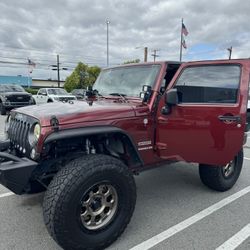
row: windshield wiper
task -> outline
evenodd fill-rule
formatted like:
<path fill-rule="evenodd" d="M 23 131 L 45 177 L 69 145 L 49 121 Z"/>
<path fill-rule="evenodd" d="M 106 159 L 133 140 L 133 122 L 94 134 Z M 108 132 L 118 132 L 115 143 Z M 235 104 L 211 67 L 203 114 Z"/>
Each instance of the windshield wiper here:
<path fill-rule="evenodd" d="M 110 93 L 109 95 L 117 96 L 124 97 L 126 96 L 126 94 L 118 93 Z"/>
<path fill-rule="evenodd" d="M 121 97 L 124 101 L 128 101 L 127 97 L 126 99 L 126 94 L 118 93 L 111 93 L 108 95 L 117 96 Z"/>

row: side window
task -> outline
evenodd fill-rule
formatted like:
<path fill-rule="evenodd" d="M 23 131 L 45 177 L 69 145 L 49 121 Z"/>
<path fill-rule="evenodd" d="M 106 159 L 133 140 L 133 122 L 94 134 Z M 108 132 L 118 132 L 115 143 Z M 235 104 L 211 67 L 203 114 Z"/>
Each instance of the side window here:
<path fill-rule="evenodd" d="M 46 94 L 46 90 L 44 89 L 40 89 L 38 93 L 38 95 L 45 95 Z"/>
<path fill-rule="evenodd" d="M 238 91 L 240 79 L 240 67 L 236 65 L 216 65 L 212 66 L 208 65 L 204 66 L 189 67 L 184 70 L 179 78 L 176 83 L 175 88 L 178 90 L 180 102 L 185 103 L 236 103 L 237 101 Z"/>

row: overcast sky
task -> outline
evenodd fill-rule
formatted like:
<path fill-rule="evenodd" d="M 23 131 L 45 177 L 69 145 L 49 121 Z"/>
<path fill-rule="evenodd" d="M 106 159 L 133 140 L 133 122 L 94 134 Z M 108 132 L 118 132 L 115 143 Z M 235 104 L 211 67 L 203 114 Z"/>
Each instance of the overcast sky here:
<path fill-rule="evenodd" d="M 184 18 L 185 25 L 189 33 L 186 39 L 187 49 L 183 51 L 183 60 L 219 59 L 228 57 L 227 48 L 233 46 L 232 58 L 245 58 L 250 57 L 250 1 L 230 0 L 177 0 L 142 0 L 138 1 L 126 0 L 71 0 L 67 1 L 53 0 L 36 1 L 32 0 L 1 0 L 0 5 L 1 12 L 0 23 L 0 75 L 28 75 L 27 57 L 36 63 L 36 67 L 31 75 L 34 78 L 51 78 L 56 79 L 56 75 L 49 65 L 56 63 L 56 54 L 60 54 L 61 66 L 70 69 L 66 71 L 61 71 L 62 79 L 71 73 L 77 62 L 81 61 L 90 65 L 97 65 L 101 67 L 106 67 L 107 29 L 106 19 L 110 20 L 109 29 L 109 45 L 110 65 L 118 65 L 127 60 L 132 60 L 138 58 L 143 62 L 143 47 L 149 47 L 149 61 L 153 61 L 152 50 L 157 49 L 158 60 L 179 60 L 181 18 Z"/>

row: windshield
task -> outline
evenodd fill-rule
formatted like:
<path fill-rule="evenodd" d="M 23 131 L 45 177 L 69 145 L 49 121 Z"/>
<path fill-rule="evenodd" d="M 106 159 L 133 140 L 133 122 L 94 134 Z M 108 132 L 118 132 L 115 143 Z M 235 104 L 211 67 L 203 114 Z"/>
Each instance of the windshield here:
<path fill-rule="evenodd" d="M 103 70 L 100 74 L 93 87 L 95 89 L 102 95 L 107 95 L 117 93 L 128 96 L 135 97 L 139 97 L 143 85 L 153 86 L 155 80 L 160 68 L 160 65 L 145 65 L 143 66 L 124 67 L 120 67 L 109 69 Z"/>
<path fill-rule="evenodd" d="M 25 92 L 25 91 L 21 86 L 17 85 L 0 85 L 0 92 Z"/>
<path fill-rule="evenodd" d="M 85 90 L 83 89 L 76 89 L 71 92 L 73 94 L 84 94 L 85 92 Z"/>
<path fill-rule="evenodd" d="M 48 89 L 48 94 L 51 95 L 67 95 L 69 94 L 65 91 L 67 90 L 61 89 L 57 88 L 59 89 Z"/>

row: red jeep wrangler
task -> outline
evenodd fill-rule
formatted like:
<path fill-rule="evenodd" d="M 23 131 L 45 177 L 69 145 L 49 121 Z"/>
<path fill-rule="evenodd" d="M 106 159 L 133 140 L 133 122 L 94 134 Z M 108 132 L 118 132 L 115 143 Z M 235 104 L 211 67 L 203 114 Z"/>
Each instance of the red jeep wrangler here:
<path fill-rule="evenodd" d="M 226 191 L 234 185 L 240 174 L 243 162 L 243 145 L 246 140 L 246 121 L 250 68 L 250 60 L 223 60 L 219 61 L 190 62 L 181 64 L 177 62 L 163 62 L 128 65 L 106 69 L 102 71 L 94 86 L 95 91 L 89 91 L 90 100 L 48 104 L 22 108 L 12 111 L 6 122 L 6 132 L 9 139 L 1 144 L 0 183 L 17 194 L 36 192 L 46 189 L 43 207 L 44 218 L 48 231 L 59 245 L 65 249 L 101 249 L 107 247 L 124 231 L 132 216 L 136 200 L 136 188 L 133 175 L 147 169 L 178 161 L 194 162 L 199 163 L 199 172 L 201 180 L 206 186 L 219 191 Z"/>

